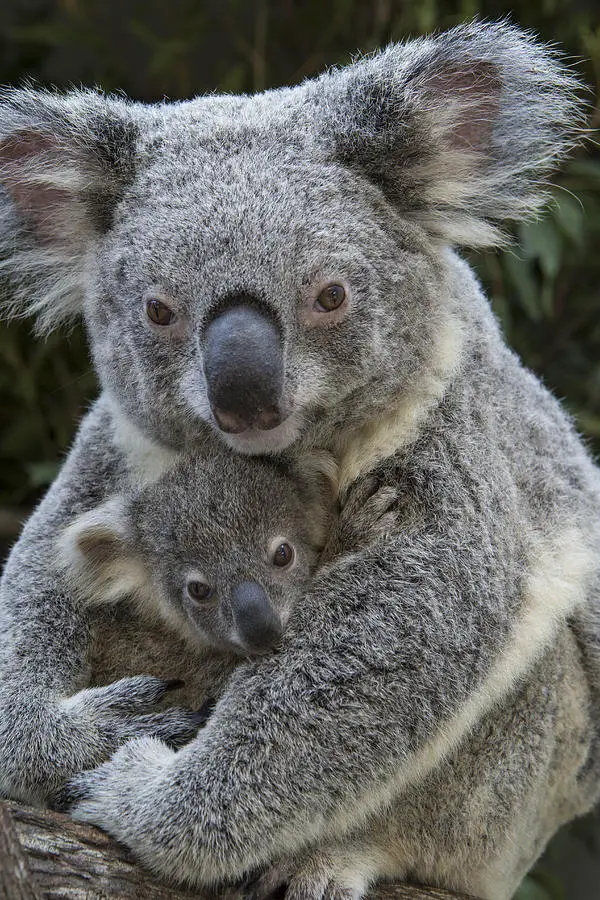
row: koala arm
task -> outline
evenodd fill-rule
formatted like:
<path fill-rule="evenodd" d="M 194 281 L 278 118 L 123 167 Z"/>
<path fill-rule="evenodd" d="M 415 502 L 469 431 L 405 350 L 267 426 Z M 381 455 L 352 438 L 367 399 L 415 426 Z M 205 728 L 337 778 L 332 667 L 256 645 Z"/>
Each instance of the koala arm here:
<path fill-rule="evenodd" d="M 85 418 L 63 469 L 23 531 L 8 560 L 0 586 L 0 794 L 40 803 L 66 778 L 105 759 L 125 739 L 150 733 L 169 739 L 189 739 L 196 730 L 194 715 L 174 709 L 159 715 L 152 710 L 171 685 L 161 679 L 140 676 L 121 680 L 104 688 L 86 689 L 88 673 L 87 656 L 91 637 L 85 613 L 75 602 L 56 563 L 55 541 L 60 530 L 75 515 L 98 503 L 123 477 L 123 462 L 110 442 L 111 417 L 100 400 Z"/>
<path fill-rule="evenodd" d="M 470 471 L 452 476 L 466 481 L 462 506 L 441 496 L 403 531 L 324 569 L 293 618 L 282 649 L 276 656 L 241 666 L 234 674 L 205 731 L 191 744 L 175 754 L 155 741 L 134 741 L 120 749 L 108 763 L 75 779 L 70 788 L 75 818 L 102 826 L 162 875 L 196 884 L 209 884 L 240 877 L 283 856 L 340 838 L 438 763 L 495 702 L 509 692 L 553 637 L 555 625 L 568 611 L 552 593 L 552 582 L 537 583 L 538 571 L 550 578 L 557 564 L 564 578 L 564 567 L 552 557 L 556 548 L 537 548 L 537 568 L 530 573 L 523 535 L 498 520 L 510 521 L 512 501 L 504 493 L 484 504 L 473 502 Z M 432 492 L 431 484 L 423 480 L 424 495 Z"/>

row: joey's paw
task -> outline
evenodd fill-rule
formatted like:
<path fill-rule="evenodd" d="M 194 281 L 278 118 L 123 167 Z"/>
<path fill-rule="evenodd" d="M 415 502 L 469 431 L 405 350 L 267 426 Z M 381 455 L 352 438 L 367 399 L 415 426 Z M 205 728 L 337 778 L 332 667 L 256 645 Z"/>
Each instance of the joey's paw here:
<path fill-rule="evenodd" d="M 337 552 L 346 553 L 358 550 L 386 537 L 397 528 L 400 515 L 399 491 L 391 485 L 380 485 L 375 476 L 367 476 L 350 489 L 341 509 L 337 526 L 334 530 L 337 534 L 336 538 Z"/>
<path fill-rule="evenodd" d="M 84 689 L 63 701 L 64 710 L 89 723 L 98 733 L 99 744 L 97 761 L 103 759 L 126 741 L 137 737 L 154 736 L 175 748 L 182 746 L 194 737 L 201 726 L 205 723 L 210 713 L 203 708 L 197 712 L 177 707 L 156 710 L 156 706 L 162 701 L 168 692 L 178 689 L 183 683 L 178 680 L 167 680 L 152 676 L 134 676 L 120 680 L 105 686 Z"/>
<path fill-rule="evenodd" d="M 365 892 L 337 866 L 333 857 L 326 853 L 317 852 L 301 861 L 284 860 L 266 870 L 252 884 L 247 886 L 245 893 L 247 900 L 307 900 L 359 900 Z"/>

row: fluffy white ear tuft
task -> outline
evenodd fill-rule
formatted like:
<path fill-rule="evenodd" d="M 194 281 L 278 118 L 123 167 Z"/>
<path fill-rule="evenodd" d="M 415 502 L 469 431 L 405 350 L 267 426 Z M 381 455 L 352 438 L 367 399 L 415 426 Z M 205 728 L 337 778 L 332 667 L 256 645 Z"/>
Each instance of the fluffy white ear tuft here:
<path fill-rule="evenodd" d="M 102 604 L 113 603 L 126 597 L 136 598 L 151 591 L 149 575 L 135 553 L 128 530 L 128 513 L 126 499 L 117 495 L 96 508 L 80 515 L 61 532 L 56 545 L 58 565 L 66 574 L 76 594 L 87 604 Z"/>
<path fill-rule="evenodd" d="M 502 240 L 502 227 L 507 221 L 527 218 L 544 202 L 543 184 L 552 168 L 582 136 L 584 120 L 580 81 L 561 61 L 555 50 L 534 40 L 532 36 L 506 23 L 473 22 L 433 37 L 392 45 L 382 52 L 318 79 L 312 90 L 321 114 L 316 117 L 325 148 L 380 186 L 388 198 L 406 214 L 449 243 L 488 247 Z"/>
<path fill-rule="evenodd" d="M 46 331 L 80 311 L 84 287 L 86 253 L 95 238 L 109 227 L 114 206 L 133 175 L 134 155 L 137 133 L 125 102 L 104 97 L 97 93 L 79 91 L 64 95 L 23 89 L 8 91 L 0 95 L 0 184 L 5 194 L 0 200 L 0 247 L 3 259 L 1 266 L 11 277 L 9 314 L 36 314 L 40 330 Z"/>

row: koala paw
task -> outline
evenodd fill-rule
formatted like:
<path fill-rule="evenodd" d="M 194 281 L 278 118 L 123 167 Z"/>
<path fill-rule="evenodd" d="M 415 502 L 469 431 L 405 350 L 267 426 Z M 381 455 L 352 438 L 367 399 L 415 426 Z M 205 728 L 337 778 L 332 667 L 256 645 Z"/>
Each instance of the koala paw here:
<path fill-rule="evenodd" d="M 63 701 L 63 709 L 80 720 L 86 721 L 97 730 L 102 751 L 96 761 L 106 757 L 126 741 L 136 737 L 151 736 L 159 738 L 173 748 L 181 747 L 195 736 L 199 727 L 207 721 L 211 711 L 206 706 L 197 711 L 174 707 L 156 711 L 155 707 L 162 701 L 167 693 L 183 686 L 180 680 L 166 680 L 153 676 L 135 676 L 125 678 L 105 686 L 84 689 Z"/>
<path fill-rule="evenodd" d="M 129 836 L 127 832 L 130 816 L 142 808 L 144 794 L 177 754 L 161 741 L 149 737 L 128 741 L 108 761 L 97 767 L 77 774 L 55 793 L 50 806 L 56 810 L 70 814 L 76 820 L 101 827 L 117 839 L 126 842 Z"/>
<path fill-rule="evenodd" d="M 252 884 L 247 886 L 245 892 L 246 900 L 273 900 L 284 896 L 286 900 L 359 900 L 363 895 L 364 889 L 350 882 L 355 880 L 348 878 L 336 865 L 333 857 L 326 853 L 316 852 L 300 862 L 296 860 L 285 860 L 273 866 L 259 876 Z"/>
<path fill-rule="evenodd" d="M 366 476 L 350 488 L 340 512 L 337 525 L 333 532 L 332 539 L 323 552 L 321 562 L 326 562 L 341 553 L 355 552 L 386 537 L 396 529 L 400 515 L 399 491 L 391 485 L 380 485 L 375 476 Z"/>

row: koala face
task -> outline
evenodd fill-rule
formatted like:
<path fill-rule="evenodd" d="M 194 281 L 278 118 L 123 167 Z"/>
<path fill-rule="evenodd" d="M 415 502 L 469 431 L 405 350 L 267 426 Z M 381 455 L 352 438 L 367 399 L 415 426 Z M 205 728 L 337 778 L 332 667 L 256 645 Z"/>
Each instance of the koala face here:
<path fill-rule="evenodd" d="M 389 219 L 378 206 L 376 191 L 359 175 L 324 158 L 312 158 L 285 134 L 290 130 L 281 122 L 281 138 L 270 135 L 275 147 L 266 155 L 263 119 L 248 100 L 248 113 L 257 119 L 252 129 L 227 123 L 227 155 L 212 141 L 190 132 L 187 121 L 165 125 L 161 156 L 140 175 L 119 208 L 118 218 L 99 252 L 85 312 L 95 361 L 104 384 L 128 416 L 166 441 L 190 442 L 209 425 L 233 448 L 250 453 L 276 452 L 293 442 L 310 423 L 334 412 L 346 420 L 356 413 L 356 400 L 372 383 L 409 382 L 432 349 L 440 301 L 426 240 L 404 222 Z"/>
<path fill-rule="evenodd" d="M 13 273 L 15 305 L 37 314 L 43 328 L 83 309 L 95 362 L 104 387 L 128 418 L 165 442 L 186 446 L 213 430 L 235 450 L 250 453 L 278 452 L 303 435 L 326 446 L 339 430 L 381 417 L 412 392 L 417 396 L 427 375 L 440 376 L 438 361 L 460 301 L 449 288 L 446 245 L 492 246 L 500 240 L 503 223 L 530 215 L 544 199 L 539 187 L 557 159 L 572 146 L 580 121 L 576 79 L 544 48 L 507 23 L 471 23 L 434 37 L 393 45 L 376 55 L 293 88 L 249 97 L 205 97 L 182 103 L 145 106 L 81 91 L 62 96 L 27 90 L 7 92 L 0 99 L 0 182 L 12 204 L 0 209 L 3 266 Z M 461 322 L 468 322 L 469 310 L 461 308 Z"/>
<path fill-rule="evenodd" d="M 292 479 L 259 461 L 240 464 L 228 455 L 207 462 L 190 461 L 141 492 L 129 508 L 133 540 L 165 605 L 184 619 L 191 632 L 211 644 L 243 653 L 263 653 L 277 645 L 293 608 L 307 590 L 316 558 L 307 510 Z"/>
<path fill-rule="evenodd" d="M 157 612 L 188 639 L 241 654 L 265 653 L 278 645 L 292 610 L 309 587 L 317 555 L 319 513 L 308 507 L 291 478 L 273 466 L 257 461 L 229 459 L 187 459 L 158 481 L 124 497 L 113 498 L 98 509 L 85 514 L 68 527 L 60 542 L 62 561 L 72 570 L 73 582 L 88 602 L 102 603 L 128 596 L 136 599 L 145 613 Z"/>

